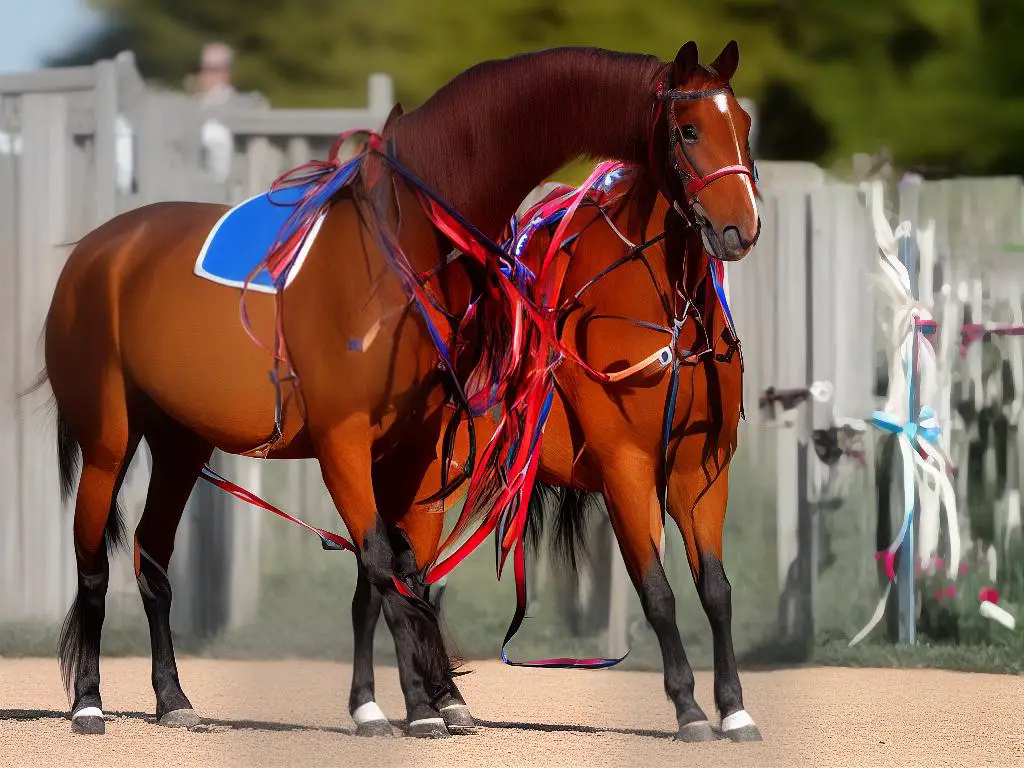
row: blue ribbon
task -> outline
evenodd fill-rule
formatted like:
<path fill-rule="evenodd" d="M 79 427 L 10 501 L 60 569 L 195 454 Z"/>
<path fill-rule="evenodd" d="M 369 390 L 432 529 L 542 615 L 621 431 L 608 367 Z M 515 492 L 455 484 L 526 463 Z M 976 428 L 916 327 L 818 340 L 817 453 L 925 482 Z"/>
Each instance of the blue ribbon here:
<path fill-rule="evenodd" d="M 719 276 L 714 264 L 712 264 L 710 270 L 714 289 L 724 310 L 729 327 L 730 332 L 734 338 L 738 338 L 735 327 L 730 307 L 725 293 L 724 286 L 719 278 Z"/>
<path fill-rule="evenodd" d="M 873 411 L 871 422 L 874 426 L 892 434 L 905 434 L 913 444 L 920 438 L 932 443 L 936 443 L 941 433 L 934 410 L 929 406 L 923 406 L 921 410 L 917 421 L 902 423 L 894 416 L 882 411 Z"/>

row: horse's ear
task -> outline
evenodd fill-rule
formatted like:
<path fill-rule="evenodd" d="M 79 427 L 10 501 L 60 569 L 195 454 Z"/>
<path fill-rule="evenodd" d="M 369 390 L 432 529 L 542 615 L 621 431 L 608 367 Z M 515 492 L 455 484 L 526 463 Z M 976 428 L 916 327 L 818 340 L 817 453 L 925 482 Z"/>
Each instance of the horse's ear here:
<path fill-rule="evenodd" d="M 699 66 L 699 56 L 696 42 L 692 40 L 682 46 L 677 53 L 673 66 L 673 80 L 676 86 L 680 86 L 684 84 L 696 70 Z"/>
<path fill-rule="evenodd" d="M 736 72 L 739 62 L 739 57 L 738 44 L 736 40 L 731 40 L 725 47 L 711 65 L 722 81 L 728 83 Z"/>
<path fill-rule="evenodd" d="M 382 132 L 387 130 L 393 123 L 395 121 L 404 114 L 403 108 L 399 102 L 396 102 L 390 112 L 386 120 L 382 129 Z"/>

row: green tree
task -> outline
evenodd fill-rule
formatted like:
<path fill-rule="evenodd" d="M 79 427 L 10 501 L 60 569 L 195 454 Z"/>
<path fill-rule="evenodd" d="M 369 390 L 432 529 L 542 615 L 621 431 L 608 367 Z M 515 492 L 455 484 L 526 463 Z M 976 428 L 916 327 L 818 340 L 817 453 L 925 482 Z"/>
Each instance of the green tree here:
<path fill-rule="evenodd" d="M 288 0 L 91 0 L 112 22 L 108 30 L 69 53 L 59 63 L 83 63 L 126 47 L 134 49 L 144 75 L 178 88 L 195 66 L 203 42 L 222 39 L 237 51 L 236 82 L 240 88 L 262 91 L 275 106 L 346 106 L 364 102 L 367 74 L 385 70 L 395 79 L 397 96 L 409 110 L 456 74 L 476 62 L 556 45 L 588 45 L 649 52 L 668 59 L 691 36 L 710 59 L 732 37 L 741 43 L 741 64 L 734 83 L 738 92 L 757 101 L 763 156 L 831 163 L 886 145 L 900 164 L 960 172 L 1024 172 L 1024 150 L 1017 139 L 1024 127 L 1024 93 L 1017 82 L 1024 69 L 1024 4 L 993 0 L 723 0 L 683 3 L 673 0 L 495 0 L 471 5 L 462 0 Z"/>

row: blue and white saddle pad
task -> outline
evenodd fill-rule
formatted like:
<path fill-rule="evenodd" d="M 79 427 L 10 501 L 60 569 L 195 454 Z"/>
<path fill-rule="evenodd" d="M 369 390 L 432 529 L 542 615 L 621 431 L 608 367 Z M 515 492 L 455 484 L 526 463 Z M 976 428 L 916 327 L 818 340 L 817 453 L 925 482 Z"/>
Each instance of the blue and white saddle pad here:
<path fill-rule="evenodd" d="M 241 289 L 246 279 L 267 255 L 285 223 L 306 191 L 308 186 L 297 186 L 259 194 L 230 209 L 217 222 L 209 233 L 195 263 L 194 274 L 218 284 Z M 298 273 L 324 220 L 325 214 L 320 215 L 306 238 L 285 282 L 285 288 Z M 264 268 L 248 283 L 248 290 L 274 294 L 276 290 L 270 275 Z"/>

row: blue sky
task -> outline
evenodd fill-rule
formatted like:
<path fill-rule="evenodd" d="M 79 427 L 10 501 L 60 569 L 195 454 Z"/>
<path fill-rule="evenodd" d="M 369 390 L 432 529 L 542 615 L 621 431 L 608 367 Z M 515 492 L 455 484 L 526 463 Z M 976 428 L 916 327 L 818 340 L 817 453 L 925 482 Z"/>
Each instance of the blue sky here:
<path fill-rule="evenodd" d="M 86 6 L 86 0 L 0 0 L 0 72 L 38 68 L 43 57 L 61 51 L 69 42 L 98 24 L 98 15 Z"/>

